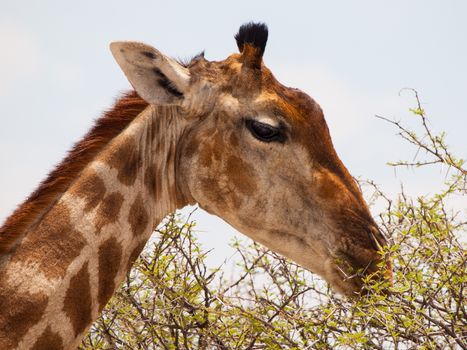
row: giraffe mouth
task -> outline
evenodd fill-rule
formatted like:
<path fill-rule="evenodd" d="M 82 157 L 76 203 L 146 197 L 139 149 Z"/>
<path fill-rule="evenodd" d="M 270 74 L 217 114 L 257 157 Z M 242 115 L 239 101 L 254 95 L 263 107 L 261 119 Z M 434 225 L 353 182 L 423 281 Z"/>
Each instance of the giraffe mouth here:
<path fill-rule="evenodd" d="M 355 297 L 365 292 L 370 290 L 369 285 L 377 281 L 385 281 L 392 285 L 392 268 L 390 259 L 380 253 L 382 246 L 380 240 L 375 239 L 375 251 L 370 251 L 366 248 L 352 254 L 347 252 L 339 251 L 328 259 L 326 266 L 325 279 L 330 283 L 332 287 L 340 293 L 349 297 Z M 382 291 L 386 292 L 387 287 L 384 287 Z"/>

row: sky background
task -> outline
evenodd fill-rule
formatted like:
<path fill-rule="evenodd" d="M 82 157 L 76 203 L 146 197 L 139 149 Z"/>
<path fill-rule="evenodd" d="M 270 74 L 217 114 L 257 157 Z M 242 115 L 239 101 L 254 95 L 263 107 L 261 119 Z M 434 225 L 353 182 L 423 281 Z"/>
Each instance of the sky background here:
<path fill-rule="evenodd" d="M 338 154 L 354 176 L 375 180 L 388 194 L 395 195 L 403 181 L 406 191 L 413 195 L 435 192 L 447 169 L 406 170 L 389 168 L 385 162 L 412 158 L 416 151 L 396 137 L 394 128 L 375 117 L 376 114 L 402 120 L 409 125 L 416 125 L 417 119 L 407 111 L 415 105 L 413 95 L 400 89 L 408 87 L 417 89 L 434 131 L 446 131 L 448 143 L 456 155 L 466 159 L 467 43 L 467 1 L 377 1 L 243 1 L 102 1 L 0 0 L 0 222 L 4 220 L 19 203 L 28 195 L 92 124 L 120 93 L 131 87 L 109 53 L 108 44 L 116 40 L 132 40 L 143 41 L 174 57 L 187 58 L 205 49 L 208 60 L 221 60 L 237 50 L 233 36 L 241 24 L 251 20 L 266 22 L 270 29 L 264 61 L 280 81 L 286 85 L 300 88 L 312 96 L 323 108 Z M 215 264 L 230 254 L 227 244 L 236 232 L 221 220 L 198 210 L 194 217 L 198 221 L 199 237 L 206 248 L 215 248 L 210 261 Z M 454 198 L 453 203 L 463 211 L 466 206 L 466 198 Z"/>

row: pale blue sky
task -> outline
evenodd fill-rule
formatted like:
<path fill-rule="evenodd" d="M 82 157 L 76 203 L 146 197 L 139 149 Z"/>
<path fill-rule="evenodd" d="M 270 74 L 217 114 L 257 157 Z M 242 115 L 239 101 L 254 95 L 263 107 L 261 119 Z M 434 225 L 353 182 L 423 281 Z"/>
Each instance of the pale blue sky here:
<path fill-rule="evenodd" d="M 406 188 L 413 194 L 435 191 L 433 182 L 440 173 L 427 171 L 394 171 L 385 165 L 386 161 L 412 157 L 414 150 L 401 143 L 392 127 L 373 117 L 378 114 L 405 120 L 412 125 L 415 120 L 406 110 L 414 104 L 409 93 L 398 94 L 402 87 L 416 88 L 419 92 L 434 129 L 447 131 L 449 143 L 457 155 L 465 158 L 467 121 L 465 107 L 467 99 L 467 2 L 463 1 L 283 1 L 119 1 L 42 1 L 0 0 L 0 104 L 1 112 L 0 143 L 0 222 L 10 213 L 64 155 L 67 149 L 84 134 L 101 111 L 109 107 L 118 93 L 130 87 L 108 50 L 108 43 L 115 40 L 136 40 L 146 42 L 175 57 L 189 57 L 205 49 L 207 59 L 220 60 L 236 50 L 233 36 L 243 22 L 253 20 L 266 22 L 271 30 L 264 61 L 283 84 L 301 88 L 315 98 L 324 109 L 337 151 L 353 175 L 376 180 L 387 191 L 394 194 L 402 180 L 407 183 Z M 233 230 L 224 224 L 201 213 L 198 217 L 201 229 L 206 230 L 199 238 L 209 246 L 216 247 L 218 257 L 227 254 L 225 245 Z"/>

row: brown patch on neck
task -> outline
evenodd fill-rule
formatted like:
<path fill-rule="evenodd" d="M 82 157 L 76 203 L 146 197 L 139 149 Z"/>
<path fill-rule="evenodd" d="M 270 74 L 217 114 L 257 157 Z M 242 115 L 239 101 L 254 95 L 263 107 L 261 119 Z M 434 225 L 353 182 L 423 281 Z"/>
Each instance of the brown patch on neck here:
<path fill-rule="evenodd" d="M 127 265 L 127 271 L 129 271 L 133 265 L 133 263 L 137 260 L 144 248 L 146 244 L 146 240 L 143 240 L 145 241 L 140 242 L 133 250 L 130 255 Z"/>
<path fill-rule="evenodd" d="M 117 179 L 123 184 L 127 186 L 132 186 L 136 180 L 140 168 L 142 164 L 141 154 L 137 151 L 135 140 L 131 137 L 125 138 L 115 145 L 116 152 L 113 152 L 109 158 L 105 160 L 110 167 L 115 168 L 118 172 Z"/>
<path fill-rule="evenodd" d="M 144 182 L 150 196 L 154 199 L 158 198 L 158 194 L 161 190 L 161 181 L 159 172 L 158 168 L 157 171 L 155 165 L 151 165 L 147 167 L 147 168 L 144 175 Z"/>
<path fill-rule="evenodd" d="M 96 174 L 94 170 L 87 170 L 83 173 L 83 177 L 77 182 L 76 186 L 74 186 L 69 190 L 76 196 L 84 198 L 86 203 L 84 210 L 87 212 L 95 208 L 102 200 L 106 192 L 106 187 L 104 181 Z"/>
<path fill-rule="evenodd" d="M 37 293 L 32 294 L 28 293 L 19 293 L 16 288 L 10 288 L 5 273 L 0 278 L 0 303 L 0 349 L 12 349 L 16 348 L 22 337 L 27 333 L 29 329 L 40 321 L 47 306 L 48 302 L 48 298 L 45 294 Z"/>
<path fill-rule="evenodd" d="M 68 188 L 72 182 L 85 167 L 110 141 L 124 130 L 149 104 L 138 96 L 136 92 L 131 91 L 118 100 L 112 109 L 106 112 L 95 124 L 85 137 L 74 146 L 67 156 L 49 175 L 29 197 L 26 201 L 21 204 L 0 228 L 0 256 L 10 252 L 18 241 L 30 227 L 39 221 L 49 209 Z"/>
<path fill-rule="evenodd" d="M 88 270 L 88 263 L 85 263 L 82 268 L 78 271 L 76 275 L 71 278 L 69 287 L 65 297 L 63 309 L 66 314 L 70 319 L 76 336 L 83 332 L 92 322 L 92 306 L 91 295 L 90 276 Z"/>
<path fill-rule="evenodd" d="M 110 238 L 104 242 L 99 249 L 99 286 L 98 295 L 99 311 L 101 311 L 104 307 L 114 292 L 117 286 L 115 284 L 115 278 L 119 271 L 122 258 L 122 248 L 115 238 Z"/>
<path fill-rule="evenodd" d="M 61 350 L 65 347 L 63 347 L 63 342 L 61 338 L 58 334 L 53 332 L 50 327 L 49 325 L 37 340 L 32 348 L 32 350 Z"/>
<path fill-rule="evenodd" d="M 68 267 L 80 253 L 86 243 L 85 239 L 77 229 L 70 223 L 70 211 L 64 204 L 58 203 L 45 217 L 35 230 L 23 240 L 23 244 L 18 247 L 11 258 L 10 263 L 23 262 L 30 262 L 37 265 L 41 272 L 49 278 L 64 278 Z"/>
<path fill-rule="evenodd" d="M 108 195 L 104 198 L 97 211 L 97 215 L 95 220 L 95 224 L 97 233 L 100 233 L 101 229 L 106 225 L 117 221 L 124 199 L 123 195 L 117 192 L 113 192 Z"/>
<path fill-rule="evenodd" d="M 136 198 L 131 206 L 129 214 L 128 221 L 131 227 L 132 232 L 135 237 L 142 235 L 144 233 L 144 229 L 147 227 L 149 220 L 149 216 L 147 212 L 146 207 L 143 201 L 141 194 L 138 194 Z"/>

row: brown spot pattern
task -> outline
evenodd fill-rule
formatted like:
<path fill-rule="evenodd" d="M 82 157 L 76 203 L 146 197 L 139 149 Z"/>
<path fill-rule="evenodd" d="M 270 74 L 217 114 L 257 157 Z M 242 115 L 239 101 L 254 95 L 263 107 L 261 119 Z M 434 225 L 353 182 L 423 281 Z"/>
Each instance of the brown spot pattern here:
<path fill-rule="evenodd" d="M 76 230 L 71 224 L 69 210 L 64 204 L 58 203 L 46 216 L 35 230 L 30 232 L 28 236 L 24 239 L 22 243 L 16 250 L 11 258 L 10 262 L 24 262 L 31 261 L 38 264 L 41 271 L 49 278 L 63 277 L 69 265 L 80 253 L 86 242 L 79 231 Z"/>
<path fill-rule="evenodd" d="M 185 147 L 183 151 L 184 153 L 184 157 L 189 158 L 191 158 L 198 150 L 200 143 L 201 143 L 195 135 L 191 136 L 190 134 L 190 140 L 188 144 Z"/>
<path fill-rule="evenodd" d="M 56 333 L 51 330 L 50 326 L 48 326 L 37 340 L 34 345 L 33 344 L 32 350 L 61 350 L 65 347 L 63 347 L 63 342 L 60 336 Z"/>
<path fill-rule="evenodd" d="M 219 161 L 222 159 L 222 154 L 224 147 L 223 139 L 220 133 L 214 129 L 206 131 L 206 139 L 210 139 L 210 142 L 204 145 L 204 147 L 200 150 L 199 159 L 200 163 L 205 167 L 210 168 L 214 160 Z"/>
<path fill-rule="evenodd" d="M 157 191 L 159 190 L 158 186 L 158 182 L 156 177 L 157 173 L 154 165 L 151 165 L 146 169 L 144 177 L 144 182 L 149 194 L 154 199 L 158 198 L 157 197 Z"/>
<path fill-rule="evenodd" d="M 128 221 L 130 225 L 134 236 L 138 236 L 144 233 L 144 229 L 145 229 L 149 221 L 149 217 L 143 202 L 141 194 L 138 194 L 135 200 L 130 209 Z"/>
<path fill-rule="evenodd" d="M 88 263 L 85 263 L 82 268 L 78 271 L 76 275 L 71 278 L 69 287 L 65 297 L 63 309 L 66 314 L 70 319 L 76 336 L 81 333 L 92 323 L 92 319 L 91 315 L 92 309 L 91 295 L 90 276 L 88 270 Z"/>
<path fill-rule="evenodd" d="M 41 294 L 20 294 L 13 288 L 9 288 L 3 274 L 0 278 L 0 349 L 12 349 L 17 347 L 18 343 L 31 327 L 40 321 L 48 302 L 48 296 Z"/>
<path fill-rule="evenodd" d="M 84 197 L 86 204 L 84 209 L 86 213 L 87 212 L 95 208 L 102 200 L 106 192 L 106 188 L 104 182 L 95 172 L 91 170 L 81 178 L 71 190 L 71 193 L 75 195 L 80 197 Z"/>
<path fill-rule="evenodd" d="M 211 166 L 213 158 L 213 154 L 209 148 L 205 148 L 200 154 L 199 157 L 200 163 L 204 166 L 208 168 Z"/>
<path fill-rule="evenodd" d="M 227 205 L 226 200 L 219 186 L 218 180 L 210 178 L 201 178 L 200 183 L 202 190 L 205 195 L 210 203 L 214 203 L 218 209 L 224 209 Z M 206 203 L 203 204 L 206 205 Z"/>
<path fill-rule="evenodd" d="M 138 172 L 142 164 L 142 160 L 134 141 L 132 137 L 126 137 L 117 144 L 114 148 L 115 149 L 106 160 L 110 167 L 117 169 L 118 173 L 117 178 L 123 184 L 127 186 L 132 186 L 137 178 Z"/>
<path fill-rule="evenodd" d="M 240 158 L 236 156 L 230 156 L 227 161 L 226 168 L 228 175 L 229 179 L 232 183 L 235 189 L 242 194 L 246 196 L 252 196 L 256 190 L 257 186 L 253 179 L 252 175 L 253 171 L 251 166 Z"/>
<path fill-rule="evenodd" d="M 122 257 L 122 248 L 115 238 L 108 238 L 99 248 L 99 285 L 98 294 L 99 310 L 102 310 L 116 289 L 115 278 L 120 268 Z"/>
<path fill-rule="evenodd" d="M 239 141 L 237 136 L 233 133 L 230 136 L 230 142 L 231 146 L 235 147 L 239 146 Z"/>
<path fill-rule="evenodd" d="M 105 197 L 101 203 L 98 208 L 97 213 L 95 220 L 95 224 L 97 232 L 100 232 L 103 226 L 117 221 L 123 201 L 124 200 L 123 195 L 117 192 L 113 192 Z"/>
<path fill-rule="evenodd" d="M 142 241 L 144 242 L 140 242 L 133 250 L 130 255 L 127 265 L 127 270 L 128 272 L 131 268 L 133 264 L 137 259 L 143 250 L 146 244 L 146 241 Z"/>

